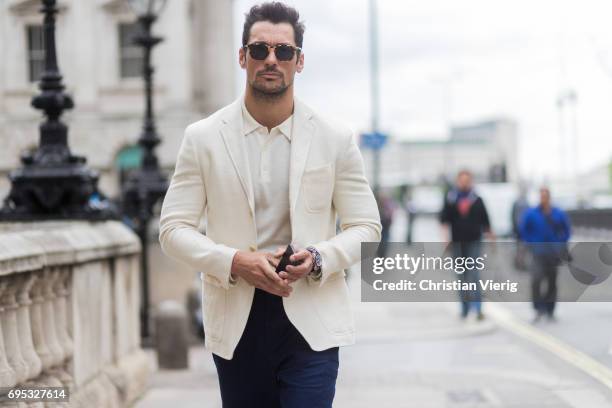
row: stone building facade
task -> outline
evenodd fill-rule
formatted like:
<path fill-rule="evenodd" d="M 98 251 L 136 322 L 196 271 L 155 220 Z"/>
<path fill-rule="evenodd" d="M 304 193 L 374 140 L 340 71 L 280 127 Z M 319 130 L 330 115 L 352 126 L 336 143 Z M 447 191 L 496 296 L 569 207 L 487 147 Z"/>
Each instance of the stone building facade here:
<path fill-rule="evenodd" d="M 68 91 L 74 98 L 76 107 L 63 117 L 69 126 L 69 142 L 73 153 L 86 157 L 90 166 L 100 172 L 100 190 L 112 198 L 118 194 L 120 167 L 134 165 L 134 146 L 139 136 L 144 106 L 143 84 L 140 74 L 140 50 L 132 45 L 130 39 L 134 32 L 136 18 L 125 0 L 59 0 L 56 36 L 59 65 Z M 188 124 L 205 116 L 229 102 L 234 96 L 234 68 L 238 43 L 232 38 L 232 0 L 173 0 L 168 2 L 153 30 L 166 40 L 153 51 L 153 62 L 156 69 L 154 94 L 158 128 L 162 141 L 157 150 L 161 165 L 168 171 L 172 170 L 184 129 Z M 30 106 L 31 97 L 38 92 L 37 81 L 42 65 L 42 52 L 40 0 L 2 0 L 0 6 L 0 131 L 0 196 L 5 197 L 9 191 L 8 172 L 19 166 L 20 152 L 37 145 L 41 113 Z"/>

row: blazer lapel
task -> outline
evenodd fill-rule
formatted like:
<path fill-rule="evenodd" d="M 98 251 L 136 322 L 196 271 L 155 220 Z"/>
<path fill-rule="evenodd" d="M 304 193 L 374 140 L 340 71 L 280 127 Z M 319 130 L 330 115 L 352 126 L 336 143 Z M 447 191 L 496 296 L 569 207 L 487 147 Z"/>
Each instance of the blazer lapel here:
<path fill-rule="evenodd" d="M 311 121 L 312 115 L 311 111 L 302 103 L 296 98 L 294 98 L 294 120 L 293 129 L 291 137 L 290 171 L 289 191 L 291 220 L 294 219 L 293 215 L 298 195 L 302 180 L 302 176 L 304 171 L 311 143 L 315 128 Z"/>
<path fill-rule="evenodd" d="M 294 120 L 291 138 L 289 194 L 291 220 L 293 215 L 311 143 L 315 128 L 311 121 L 312 113 L 307 107 L 296 98 L 294 98 Z M 242 113 L 241 109 L 242 99 L 237 99 L 229 108 L 222 121 L 221 133 L 227 150 L 247 198 L 252 215 L 254 216 L 254 195 L 248 161 L 248 154 L 245 139 L 242 134 Z"/>
<path fill-rule="evenodd" d="M 241 109 L 242 99 L 240 98 L 229 107 L 225 116 L 222 120 L 221 132 L 224 142 L 248 201 L 251 213 L 254 217 L 254 195 L 249 167 L 248 155 L 245 138 L 242 132 L 242 111 Z"/>

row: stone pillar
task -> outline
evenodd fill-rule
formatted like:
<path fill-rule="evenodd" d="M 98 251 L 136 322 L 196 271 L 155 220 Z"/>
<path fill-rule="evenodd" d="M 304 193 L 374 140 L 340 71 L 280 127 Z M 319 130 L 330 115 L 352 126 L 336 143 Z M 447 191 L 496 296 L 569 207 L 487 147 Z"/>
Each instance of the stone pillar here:
<path fill-rule="evenodd" d="M 44 284 L 43 279 L 42 272 L 39 272 L 31 290 L 31 298 L 32 302 L 31 309 L 31 317 L 32 337 L 35 349 L 42 363 L 42 368 L 45 373 L 47 371 L 53 366 L 52 355 L 46 341 L 44 329 L 43 316 L 43 305 L 44 299 L 42 295 L 43 287 Z"/>
<path fill-rule="evenodd" d="M 46 269 L 43 273 L 43 277 L 42 294 L 43 298 L 42 309 L 43 323 L 44 337 L 51 354 L 51 367 L 55 367 L 61 365 L 66 357 L 57 337 L 56 320 L 54 305 L 56 296 L 53 288 L 58 276 L 57 270 Z"/>
<path fill-rule="evenodd" d="M 44 299 L 43 306 L 43 326 L 48 345 L 50 349 L 52 357 L 52 367 L 47 373 L 50 378 L 46 381 L 49 383 L 54 382 L 59 384 L 57 386 L 73 387 L 73 377 L 65 370 L 65 363 L 70 356 L 66 351 L 60 341 L 58 334 L 61 330 L 59 326 L 61 318 L 57 313 L 56 308 L 57 296 L 55 290 L 57 281 L 60 279 L 60 271 L 59 267 L 52 267 L 44 271 L 43 276 L 45 283 L 43 286 L 43 295 Z"/>
<path fill-rule="evenodd" d="M 70 269 L 66 267 L 57 270 L 57 278 L 53 287 L 55 295 L 54 309 L 55 311 L 56 321 L 57 337 L 60 345 L 63 350 L 64 362 L 66 365 L 73 356 L 73 343 L 69 333 L 68 324 L 67 303 L 69 292 L 68 286 L 71 275 Z"/>
<path fill-rule="evenodd" d="M 35 350 L 32 338 L 32 333 L 30 313 L 32 303 L 30 295 L 31 290 L 36 277 L 35 273 L 29 272 L 15 278 L 19 284 L 17 295 L 17 301 L 19 305 L 17 310 L 18 332 L 22 350 L 22 355 L 28 367 L 28 379 L 32 379 L 38 376 L 42 370 L 42 363 L 38 355 Z"/>
<path fill-rule="evenodd" d="M 203 114 L 210 114 L 233 100 L 235 85 L 234 77 L 227 74 L 232 71 L 238 48 L 234 39 L 232 25 L 225 22 L 232 21 L 233 5 L 231 0 L 200 0 L 191 2 L 190 7 L 192 46 L 191 53 L 193 60 L 191 76 L 194 101 L 199 112 Z M 207 63 L 215 60 L 215 64 Z M 209 86 L 214 82 L 215 86 Z"/>
<path fill-rule="evenodd" d="M 23 357 L 29 367 L 28 380 L 24 385 L 31 386 L 38 386 L 42 385 L 35 380 L 40 374 L 42 370 L 42 363 L 34 347 L 31 328 L 31 308 L 32 304 L 30 292 L 37 276 L 34 272 L 28 272 L 14 277 L 19 283 L 19 289 L 17 293 L 17 301 L 19 305 L 17 312 L 17 317 Z M 30 403 L 21 403 L 24 408 L 45 408 L 45 403 L 41 402 L 34 402 Z"/>
<path fill-rule="evenodd" d="M 28 379 L 28 374 L 29 368 L 22 355 L 17 319 L 17 310 L 19 306 L 16 300 L 16 293 L 18 290 L 18 283 L 14 276 L 7 283 L 5 290 L 0 299 L 0 305 L 4 310 L 0 318 L 0 323 L 3 327 L 3 336 L 7 359 L 9 364 L 15 373 L 16 383 L 21 383 Z"/>
<path fill-rule="evenodd" d="M 5 311 L 0 303 L 0 386 L 5 387 L 10 387 L 15 386 L 17 382 L 15 373 L 9 364 L 7 358 L 7 350 L 4 343 L 3 336 L 3 331 L 7 329 L 3 325 L 3 320 L 2 316 Z M 0 299 L 2 298 L 3 294 L 8 282 L 6 278 L 0 278 Z"/>

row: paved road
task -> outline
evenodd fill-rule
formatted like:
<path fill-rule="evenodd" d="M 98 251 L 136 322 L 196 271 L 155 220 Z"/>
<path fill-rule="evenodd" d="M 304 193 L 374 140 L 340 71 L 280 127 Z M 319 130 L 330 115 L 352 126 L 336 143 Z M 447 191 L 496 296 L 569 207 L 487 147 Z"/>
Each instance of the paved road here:
<path fill-rule="evenodd" d="M 585 353 L 597 361 L 612 369 L 612 302 L 564 302 L 558 304 L 556 312 L 557 322 L 541 321 L 533 325 L 538 329 L 553 336 L 579 351 Z M 415 223 L 415 241 L 436 241 L 440 239 L 438 222 L 432 218 L 422 218 Z M 504 303 L 500 305 L 508 308 L 523 322 L 531 324 L 534 316 L 531 304 L 526 302 Z M 392 230 L 392 239 L 400 241 L 405 235 L 405 220 L 403 212 L 398 212 L 396 222 Z M 559 273 L 570 273 L 566 270 Z"/>
<path fill-rule="evenodd" d="M 538 329 L 559 339 L 578 350 L 587 354 L 599 362 L 612 369 L 612 357 L 611 353 L 612 337 L 612 303 L 604 302 L 596 302 L 574 303 L 567 302 L 559 304 L 556 313 L 557 319 L 554 323 L 543 320 L 532 324 L 533 314 L 530 304 L 520 303 L 507 303 L 503 305 L 508 308 L 519 318 L 526 323 L 531 324 Z"/>

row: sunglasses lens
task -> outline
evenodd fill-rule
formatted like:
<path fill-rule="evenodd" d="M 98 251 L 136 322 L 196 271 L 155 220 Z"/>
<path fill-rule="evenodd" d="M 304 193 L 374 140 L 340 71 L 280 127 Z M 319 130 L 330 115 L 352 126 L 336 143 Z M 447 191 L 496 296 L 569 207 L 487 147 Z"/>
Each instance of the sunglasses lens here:
<path fill-rule="evenodd" d="M 275 52 L 276 58 L 280 61 L 288 61 L 292 59 L 294 55 L 294 48 L 290 46 L 286 45 L 279 45 L 275 48 Z"/>
<path fill-rule="evenodd" d="M 264 44 L 251 44 L 248 46 L 251 57 L 256 60 L 264 60 L 268 55 L 268 47 Z"/>

